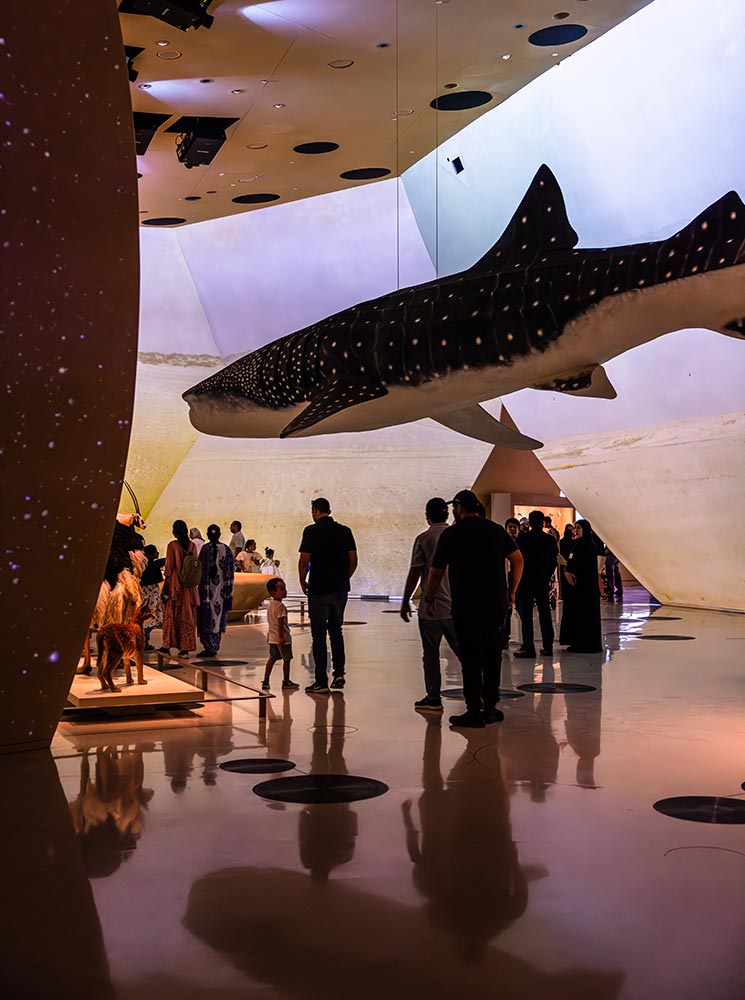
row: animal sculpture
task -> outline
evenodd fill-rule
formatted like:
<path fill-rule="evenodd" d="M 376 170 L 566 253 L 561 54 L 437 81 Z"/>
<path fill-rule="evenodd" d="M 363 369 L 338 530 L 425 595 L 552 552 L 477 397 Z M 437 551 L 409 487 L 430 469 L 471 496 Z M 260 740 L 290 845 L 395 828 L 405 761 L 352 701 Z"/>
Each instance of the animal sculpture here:
<path fill-rule="evenodd" d="M 137 508 L 137 513 L 121 513 L 117 514 L 107 562 L 92 618 L 83 648 L 83 661 L 77 672 L 87 674 L 91 672 L 91 653 L 90 640 L 93 628 L 113 623 L 128 623 L 143 598 L 139 581 L 147 564 L 147 558 L 144 552 L 144 540 L 136 529 L 144 530 L 146 526 L 139 511 L 136 499 L 130 491 Z"/>
<path fill-rule="evenodd" d="M 100 629 L 97 637 L 98 655 L 97 675 L 101 685 L 101 690 L 115 692 L 121 691 L 113 682 L 112 673 L 120 664 L 124 665 L 127 685 L 131 685 L 133 681 L 130 659 L 135 659 L 138 686 L 148 683 L 144 678 L 144 651 L 145 639 L 142 624 L 154 616 L 145 603 L 139 605 L 130 624 L 111 623 Z"/>
<path fill-rule="evenodd" d="M 616 394 L 602 366 L 609 359 L 675 330 L 699 326 L 742 338 L 745 329 L 745 206 L 737 193 L 729 192 L 676 235 L 662 241 L 602 249 L 575 249 L 579 238 L 569 222 L 561 189 L 547 165 L 540 168 L 507 228 L 494 246 L 474 266 L 464 272 L 399 291 L 353 307 L 251 353 L 189 389 L 184 395 L 193 425 L 204 433 L 237 437 L 283 437 L 368 430 L 429 417 L 465 435 L 503 446 L 529 450 L 541 444 L 501 424 L 478 404 L 523 388 L 613 399 Z"/>

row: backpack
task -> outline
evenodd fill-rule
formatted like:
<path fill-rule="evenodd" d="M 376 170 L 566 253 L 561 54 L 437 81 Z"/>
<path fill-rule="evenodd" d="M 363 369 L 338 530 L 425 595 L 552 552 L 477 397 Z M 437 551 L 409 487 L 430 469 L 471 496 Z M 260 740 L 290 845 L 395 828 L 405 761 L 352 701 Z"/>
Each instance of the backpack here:
<path fill-rule="evenodd" d="M 181 567 L 178 574 L 180 583 L 184 587 L 197 587 L 202 581 L 202 569 L 198 558 L 193 555 L 189 550 L 184 555 Z"/>

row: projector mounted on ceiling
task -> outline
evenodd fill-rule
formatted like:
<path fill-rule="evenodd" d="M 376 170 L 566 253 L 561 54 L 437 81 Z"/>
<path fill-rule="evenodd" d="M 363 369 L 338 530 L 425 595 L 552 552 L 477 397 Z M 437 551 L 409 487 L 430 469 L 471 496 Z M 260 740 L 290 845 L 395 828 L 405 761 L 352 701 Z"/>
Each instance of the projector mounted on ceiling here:
<path fill-rule="evenodd" d="M 210 29 L 215 19 L 206 12 L 213 0 L 121 0 L 118 9 L 120 13 L 137 14 L 151 16 L 183 31 L 202 27 Z"/>

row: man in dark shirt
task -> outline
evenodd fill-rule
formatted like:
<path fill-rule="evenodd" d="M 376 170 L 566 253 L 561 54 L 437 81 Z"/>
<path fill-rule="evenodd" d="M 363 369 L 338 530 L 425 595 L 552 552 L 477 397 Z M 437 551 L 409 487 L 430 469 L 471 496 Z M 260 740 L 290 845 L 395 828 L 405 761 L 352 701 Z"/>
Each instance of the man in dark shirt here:
<path fill-rule="evenodd" d="M 501 675 L 501 660 L 507 611 L 514 601 L 522 570 L 522 557 L 515 543 L 501 526 L 479 515 L 479 500 L 471 490 L 461 490 L 452 501 L 455 524 L 442 531 L 432 564 L 424 598 L 427 606 L 432 606 L 446 567 L 449 572 L 452 606 L 452 618 L 460 653 L 466 714 L 450 717 L 451 725 L 479 728 L 502 719 L 503 715 L 497 708 Z M 505 558 L 510 562 L 509 592 L 505 570 Z"/>
<path fill-rule="evenodd" d="M 523 647 L 514 653 L 514 657 L 535 658 L 533 611 L 534 602 L 538 609 L 542 642 L 541 655 L 553 655 L 554 630 L 550 604 L 550 581 L 557 567 L 558 548 L 554 537 L 543 530 L 545 519 L 543 512 L 534 510 L 529 513 L 530 531 L 519 536 L 518 544 L 524 561 L 523 573 L 517 592 L 517 606 L 522 625 Z"/>
<path fill-rule="evenodd" d="M 350 528 L 334 521 L 328 499 L 318 498 L 311 502 L 311 514 L 315 524 L 305 527 L 301 543 L 298 569 L 301 588 L 307 596 L 312 638 L 312 649 L 315 666 L 315 682 L 306 688 L 307 693 L 329 694 L 326 636 L 330 639 L 333 671 L 332 689 L 343 689 L 345 682 L 345 653 L 342 624 L 350 586 L 350 579 L 357 567 L 357 555 L 355 542 Z"/>

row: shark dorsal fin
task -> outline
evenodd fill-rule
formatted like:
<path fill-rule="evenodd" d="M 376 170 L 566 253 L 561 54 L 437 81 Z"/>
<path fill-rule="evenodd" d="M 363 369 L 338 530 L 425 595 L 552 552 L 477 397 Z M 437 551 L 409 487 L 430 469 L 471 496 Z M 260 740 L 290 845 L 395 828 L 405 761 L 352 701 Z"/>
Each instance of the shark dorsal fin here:
<path fill-rule="evenodd" d="M 573 249 L 578 241 L 578 236 L 569 221 L 562 191 L 552 171 L 545 164 L 540 167 L 511 220 L 497 242 L 467 273 L 472 275 L 528 269 L 549 251 Z"/>
<path fill-rule="evenodd" d="M 702 251 L 715 245 L 722 252 L 725 263 L 729 265 L 741 259 L 744 247 L 743 232 L 745 228 L 745 205 L 736 191 L 730 191 L 706 209 L 688 225 L 663 242 L 672 249 L 678 248 L 683 253 Z"/>

